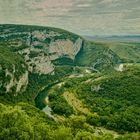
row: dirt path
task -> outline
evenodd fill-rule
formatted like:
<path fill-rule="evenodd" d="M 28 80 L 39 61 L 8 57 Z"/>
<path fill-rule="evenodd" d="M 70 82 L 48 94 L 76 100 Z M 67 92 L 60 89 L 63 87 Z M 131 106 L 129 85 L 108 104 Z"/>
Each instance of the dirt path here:
<path fill-rule="evenodd" d="M 95 116 L 99 115 L 97 113 L 93 113 L 87 108 L 86 108 L 82 102 L 83 101 L 81 101 L 75 97 L 74 93 L 66 92 L 62 95 L 64 95 L 64 97 L 67 101 L 74 109 L 77 113 L 78 111 L 86 115 L 94 116 L 97 115 Z M 95 135 L 100 136 L 98 135 L 109 133 L 115 136 L 113 137 L 116 138 L 120 135 L 118 133 L 112 130 L 109 130 L 103 127 L 96 127 L 95 131 Z"/>
<path fill-rule="evenodd" d="M 86 83 L 97 81 L 107 78 L 105 76 L 101 76 L 97 78 L 94 78 L 96 79 L 91 78 L 83 82 Z"/>
<path fill-rule="evenodd" d="M 83 112 L 81 113 L 88 115 L 86 114 L 93 116 L 98 115 L 95 113 L 90 112 L 90 110 L 84 106 L 85 105 L 81 102 L 83 101 L 81 101 L 75 97 L 76 96 L 72 93 L 66 92 L 62 95 L 64 95 L 64 97 L 68 103 L 72 106 L 75 111 L 78 112 L 76 111 Z"/>

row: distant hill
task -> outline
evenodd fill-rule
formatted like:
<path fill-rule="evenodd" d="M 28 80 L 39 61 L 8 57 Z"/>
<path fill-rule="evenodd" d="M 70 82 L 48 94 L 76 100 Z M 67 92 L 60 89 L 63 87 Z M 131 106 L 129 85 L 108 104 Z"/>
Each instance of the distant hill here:
<path fill-rule="evenodd" d="M 84 36 L 84 38 L 88 39 L 86 40 L 95 41 L 113 41 L 128 42 L 140 42 L 140 35 L 128 35 L 124 36 L 123 35 L 119 36 Z"/>

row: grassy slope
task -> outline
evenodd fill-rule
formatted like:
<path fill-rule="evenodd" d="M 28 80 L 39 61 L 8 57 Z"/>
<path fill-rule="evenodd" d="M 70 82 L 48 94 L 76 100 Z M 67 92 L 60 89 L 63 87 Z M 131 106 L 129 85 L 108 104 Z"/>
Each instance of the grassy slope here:
<path fill-rule="evenodd" d="M 76 65 L 85 66 L 92 66 L 99 60 L 103 61 L 99 64 L 95 66 L 95 68 L 100 69 L 104 68 L 108 68 L 111 66 L 113 66 L 118 63 L 139 63 L 140 61 L 140 43 L 127 42 L 123 42 L 115 41 L 117 42 L 109 41 L 103 41 L 99 42 L 86 42 L 82 49 L 77 56 L 75 61 Z"/>
<path fill-rule="evenodd" d="M 106 42 L 105 44 L 112 50 L 122 59 L 127 62 L 132 62 L 136 63 L 137 61 L 139 64 L 140 60 L 140 43 L 131 43 L 125 42 L 127 43 L 123 42 Z"/>
<path fill-rule="evenodd" d="M 101 43 L 91 42 L 85 42 L 85 43 L 82 50 L 81 50 L 77 56 L 75 61 L 76 65 L 84 66 L 88 66 L 90 67 L 95 66 L 95 68 L 99 69 L 103 69 L 103 68 L 105 69 L 111 67 L 112 67 L 117 63 L 118 63 L 120 59 L 119 58 L 113 51 L 108 48 L 109 47 Z M 95 63 L 100 62 L 97 64 Z"/>
<path fill-rule="evenodd" d="M 86 107 L 84 105 L 81 100 L 77 99 L 74 94 L 74 93 L 65 92 L 63 95 L 66 100 L 68 103 L 69 104 L 72 106 L 75 111 L 79 111 L 79 112 L 87 115 L 88 114 L 92 116 L 97 115 L 95 114 L 90 112 L 90 110 Z"/>
<path fill-rule="evenodd" d="M 140 92 L 139 94 L 140 88 L 140 72 L 139 74 L 140 67 L 138 66 L 128 66 L 131 68 L 126 68 L 127 70 L 122 73 L 113 73 L 104 79 L 98 80 L 99 81 L 94 80 L 90 82 L 80 85 L 80 83 L 78 87 L 74 87 L 77 89 L 77 95 L 78 95 L 80 99 L 85 101 L 84 103 L 94 112 L 101 116 L 100 120 L 102 125 L 104 125 L 110 128 L 113 128 L 119 131 L 138 131 L 140 128 L 140 119 L 139 115 L 140 109 L 139 111 L 140 103 Z M 101 89 L 98 91 L 93 91 L 92 92 L 91 87 L 95 87 L 96 85 L 100 85 Z"/>

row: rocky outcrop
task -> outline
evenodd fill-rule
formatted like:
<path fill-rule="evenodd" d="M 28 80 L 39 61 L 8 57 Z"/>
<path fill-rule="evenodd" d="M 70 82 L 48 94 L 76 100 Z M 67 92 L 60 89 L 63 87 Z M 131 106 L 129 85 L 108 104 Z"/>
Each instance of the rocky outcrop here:
<path fill-rule="evenodd" d="M 124 70 L 124 65 L 123 64 L 119 64 L 119 65 L 115 67 L 115 70 L 121 72 Z"/>
<path fill-rule="evenodd" d="M 16 93 L 18 93 L 22 90 L 25 90 L 28 83 L 28 71 L 27 71 L 20 77 L 19 81 L 16 81 L 17 86 L 16 89 Z"/>
<path fill-rule="evenodd" d="M 51 37 L 61 36 L 61 34 L 56 32 L 51 31 L 47 33 L 46 34 L 46 30 L 42 31 L 37 31 L 37 30 L 31 33 L 32 34 L 28 38 L 28 44 L 29 46 L 29 41 L 30 43 L 31 42 L 29 47 L 18 51 L 18 53 L 22 55 L 24 57 L 25 61 L 28 65 L 28 70 L 31 72 L 42 74 L 47 74 L 52 73 L 55 69 L 55 67 L 52 61 L 58 59 L 58 58 L 67 57 L 73 60 L 75 59 L 75 57 L 80 50 L 81 49 L 83 40 L 80 37 L 75 40 L 77 41 L 74 42 L 69 39 L 63 39 L 51 40 L 50 43 L 46 43 L 45 40 Z M 32 40 L 30 41 L 29 40 L 29 38 Z"/>
<path fill-rule="evenodd" d="M 49 51 L 50 54 L 54 54 L 55 58 L 54 56 L 55 59 L 63 56 L 67 56 L 72 59 L 74 59 L 77 54 L 81 48 L 82 44 L 82 39 L 78 38 L 75 43 L 74 43 L 68 39 L 66 40 L 59 40 L 55 42 L 53 42 L 50 44 Z M 56 56 L 57 53 L 57 58 Z"/>
<path fill-rule="evenodd" d="M 15 81 L 14 74 L 8 71 L 10 70 L 6 69 L 5 73 L 7 74 L 5 75 L 6 77 L 9 76 L 10 77 L 10 81 L 9 82 L 5 84 L 6 92 L 10 92 L 11 89 L 14 85 L 15 87 Z"/>
<path fill-rule="evenodd" d="M 93 85 L 95 86 L 91 86 L 91 91 L 94 92 L 98 92 L 101 88 L 102 90 L 101 85 Z"/>
<path fill-rule="evenodd" d="M 15 75 L 16 69 L 15 71 L 15 67 L 13 64 L 13 70 L 11 73 L 7 68 L 5 71 L 5 77 L 8 77 L 8 75 L 10 80 L 6 82 L 4 86 L 6 89 L 6 93 L 11 92 L 14 87 L 16 88 L 16 91 L 14 92 L 18 93 L 25 90 L 27 86 L 28 82 L 28 71 L 27 71 L 24 73 L 17 79 Z"/>
<path fill-rule="evenodd" d="M 27 66 L 24 70 L 26 71 L 22 70 L 22 66 L 18 67 L 15 66 L 20 65 L 20 62 L 16 64 L 15 60 L 15 65 L 13 65 L 13 70 L 10 70 L 8 66 L 7 67 L 4 71 L 5 72 L 6 82 L 0 81 L 0 87 L 2 86 L 3 90 L 5 88 L 7 93 L 15 91 L 13 92 L 17 93 L 15 95 L 25 90 L 28 84 L 28 77 L 29 73 L 36 73 L 40 75 L 43 74 L 55 74 L 55 67 L 54 60 L 56 60 L 60 58 L 66 57 L 71 59 L 74 60 L 76 55 L 77 55 L 81 48 L 83 43 L 83 40 L 78 36 L 74 34 L 59 29 L 40 27 L 30 26 L 6 25 L 2 25 L 0 28 L 1 32 L 0 33 L 0 40 L 2 40 L 7 45 L 6 47 L 10 48 L 9 52 L 10 51 L 16 55 L 20 55 L 20 57 L 24 58 L 23 62 L 25 61 L 24 65 L 28 65 Z M 12 66 L 13 62 L 12 61 L 9 63 L 10 60 L 6 63 Z M 17 73 L 18 69 L 21 71 Z"/>

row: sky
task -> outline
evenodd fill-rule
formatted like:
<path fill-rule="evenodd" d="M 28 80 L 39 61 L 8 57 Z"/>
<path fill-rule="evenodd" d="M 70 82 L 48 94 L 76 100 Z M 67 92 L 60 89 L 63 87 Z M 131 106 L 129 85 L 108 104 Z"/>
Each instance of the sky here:
<path fill-rule="evenodd" d="M 135 35 L 140 34 L 140 0 L 0 0 L 0 24 L 25 24 L 36 25 L 56 27 L 64 29 L 82 35 Z"/>

